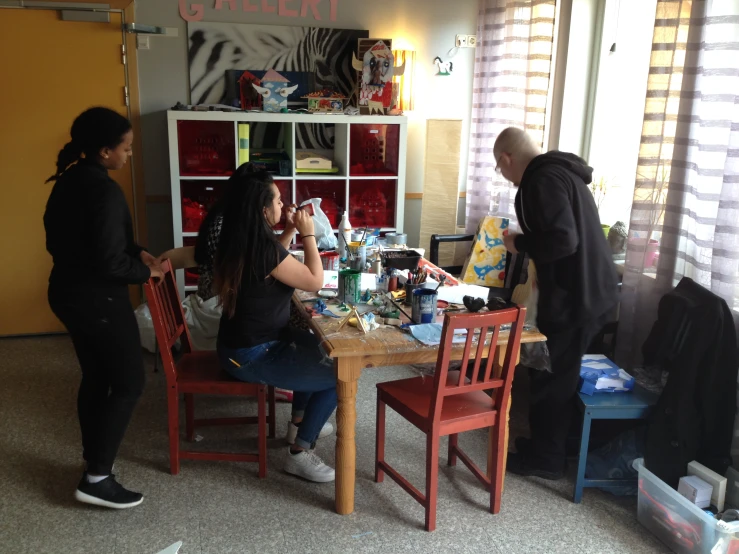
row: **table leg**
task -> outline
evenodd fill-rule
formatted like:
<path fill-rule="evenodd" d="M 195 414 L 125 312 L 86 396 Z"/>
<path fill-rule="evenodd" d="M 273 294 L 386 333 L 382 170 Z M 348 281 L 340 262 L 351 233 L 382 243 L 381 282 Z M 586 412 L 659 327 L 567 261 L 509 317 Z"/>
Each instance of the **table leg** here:
<path fill-rule="evenodd" d="M 357 358 L 338 358 L 335 363 L 337 379 L 337 392 L 338 398 L 337 419 L 335 505 L 337 513 L 344 515 L 351 514 L 354 510 L 355 477 L 356 469 L 356 446 L 355 439 L 357 382 L 361 373 L 361 366 Z"/>
<path fill-rule="evenodd" d="M 579 456 L 578 463 L 577 473 L 573 498 L 573 503 L 580 503 L 582 498 L 584 481 L 585 479 L 585 472 L 588 453 L 589 438 L 591 426 L 591 414 L 586 407 L 583 414 L 583 421 Z"/>

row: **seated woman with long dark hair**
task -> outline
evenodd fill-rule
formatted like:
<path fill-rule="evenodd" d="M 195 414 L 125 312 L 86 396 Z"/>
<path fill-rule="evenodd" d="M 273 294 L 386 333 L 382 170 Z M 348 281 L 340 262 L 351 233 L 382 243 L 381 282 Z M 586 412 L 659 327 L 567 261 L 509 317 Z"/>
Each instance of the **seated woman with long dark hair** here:
<path fill-rule="evenodd" d="M 312 217 L 301 209 L 294 214 L 294 224 L 303 241 L 305 260 L 302 264 L 291 256 L 279 241 L 273 229 L 281 219 L 283 205 L 279 191 L 268 172 L 247 172 L 240 181 L 229 186 L 224 198 L 223 219 L 214 266 L 214 289 L 221 299 L 223 311 L 218 338 L 218 352 L 223 368 L 236 378 L 247 382 L 262 383 L 294 391 L 292 420 L 289 427 L 296 436 L 287 454 L 285 468 L 287 472 L 315 482 L 334 481 L 334 470 L 323 463 L 313 451 L 314 445 L 328 419 L 337 406 L 336 382 L 332 363 L 322 350 L 316 337 L 310 333 L 288 327 L 291 299 L 295 288 L 317 292 L 323 285 L 323 271 L 316 243 Z"/>

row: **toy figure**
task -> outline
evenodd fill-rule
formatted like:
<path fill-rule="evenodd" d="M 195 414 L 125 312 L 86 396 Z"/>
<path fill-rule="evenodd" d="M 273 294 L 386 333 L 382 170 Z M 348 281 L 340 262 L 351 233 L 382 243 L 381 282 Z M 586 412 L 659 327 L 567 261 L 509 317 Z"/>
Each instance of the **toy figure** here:
<path fill-rule="evenodd" d="M 361 112 L 366 114 L 373 113 L 386 113 L 395 107 L 397 99 L 397 89 L 392 82 L 393 77 L 402 75 L 405 70 L 405 63 L 395 68 L 390 40 L 379 40 L 364 53 L 361 63 L 354 55 L 352 65 L 355 70 L 361 73 L 361 78 L 358 83 L 358 102 Z"/>
<path fill-rule="evenodd" d="M 289 82 L 287 79 L 271 68 L 263 77 L 261 83 L 262 86 L 252 83 L 252 87 L 263 97 L 263 109 L 265 112 L 276 113 L 287 111 L 287 100 L 290 94 L 296 91 L 299 85 L 288 86 Z"/>

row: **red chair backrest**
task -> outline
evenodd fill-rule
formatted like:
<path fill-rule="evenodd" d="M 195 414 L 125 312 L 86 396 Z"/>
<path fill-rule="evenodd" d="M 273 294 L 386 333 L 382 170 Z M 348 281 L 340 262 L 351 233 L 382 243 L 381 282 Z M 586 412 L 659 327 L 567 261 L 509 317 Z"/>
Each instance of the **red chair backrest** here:
<path fill-rule="evenodd" d="M 179 338 L 183 353 L 192 352 L 192 343 L 190 334 L 186 323 L 184 310 L 181 303 L 174 272 L 169 261 L 165 260 L 161 266 L 165 277 L 157 283 L 151 278 L 144 286 L 145 292 L 153 322 L 156 338 L 168 383 L 176 382 L 176 368 L 171 350 Z"/>
<path fill-rule="evenodd" d="M 518 306 L 492 312 L 447 314 L 444 319 L 434 385 L 436 394 L 432 401 L 431 412 L 437 422 L 441 412 L 444 397 L 476 391 L 497 389 L 494 397 L 496 409 L 502 411 L 507 410 L 508 399 L 520 345 L 520 341 L 526 312 L 526 308 Z M 460 376 L 457 382 L 447 385 L 448 374 L 452 350 L 456 346 L 453 342 L 455 331 L 466 331 Z M 494 377 L 494 367 L 496 350 L 502 325 L 511 325 L 500 377 Z M 474 360 L 472 374 L 467 382 L 468 368 L 470 360 Z M 487 361 L 482 363 L 487 355 Z"/>

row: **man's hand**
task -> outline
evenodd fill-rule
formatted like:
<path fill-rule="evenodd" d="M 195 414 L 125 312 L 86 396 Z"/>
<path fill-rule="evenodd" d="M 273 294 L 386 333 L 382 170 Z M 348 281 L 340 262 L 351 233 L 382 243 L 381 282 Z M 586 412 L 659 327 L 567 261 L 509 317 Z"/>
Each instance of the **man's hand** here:
<path fill-rule="evenodd" d="M 515 246 L 515 240 L 519 233 L 515 233 L 511 234 L 503 236 L 503 241 L 505 246 L 508 251 L 514 254 L 518 253 L 518 252 Z"/>

